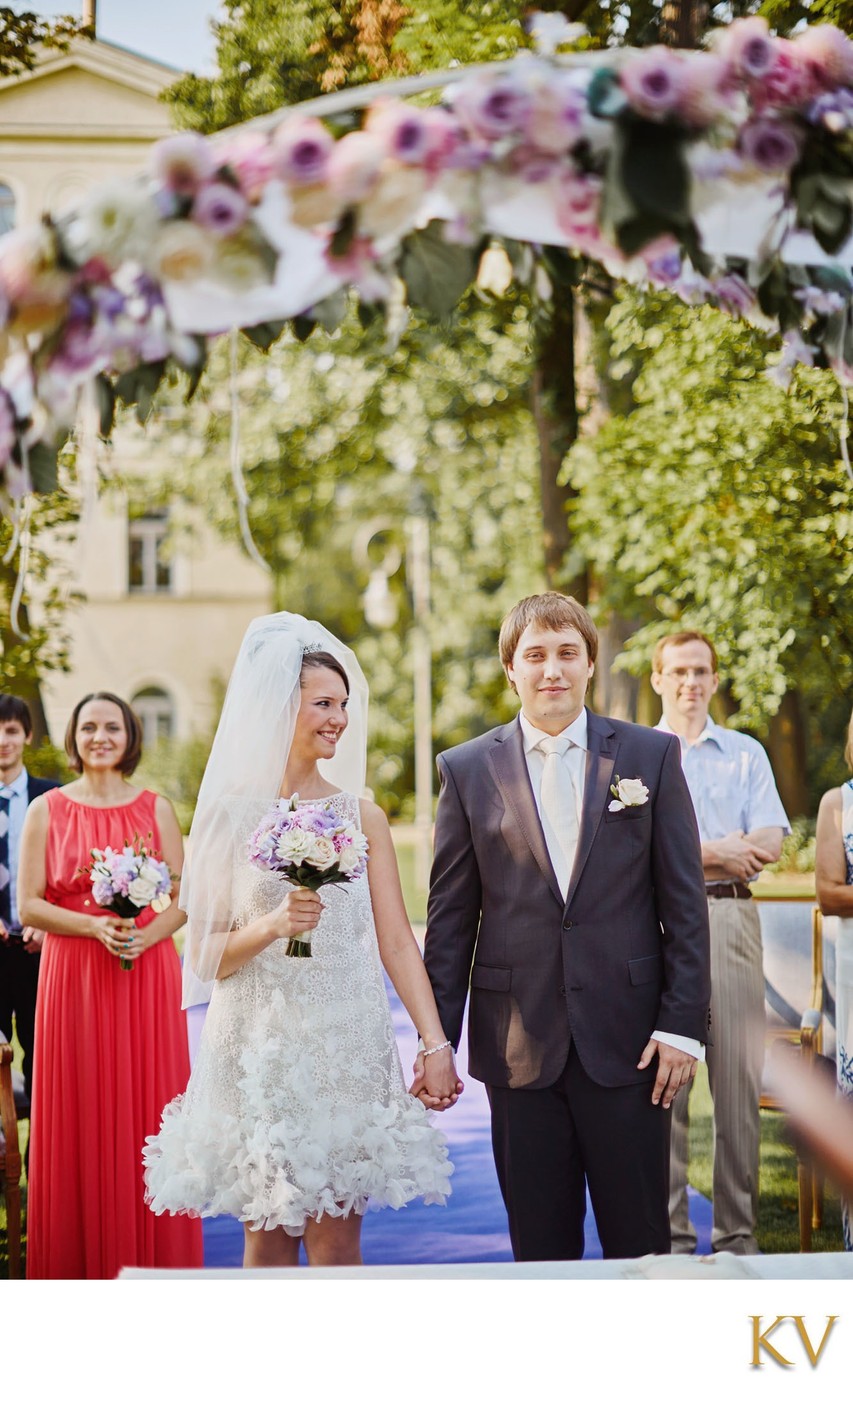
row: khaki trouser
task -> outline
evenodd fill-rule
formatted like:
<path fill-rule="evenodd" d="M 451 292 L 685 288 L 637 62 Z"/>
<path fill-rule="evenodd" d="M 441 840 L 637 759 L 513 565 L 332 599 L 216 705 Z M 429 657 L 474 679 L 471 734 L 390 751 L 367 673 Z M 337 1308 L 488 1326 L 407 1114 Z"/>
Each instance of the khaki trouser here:
<path fill-rule="evenodd" d="M 711 1044 L 705 1050 L 714 1109 L 713 1213 L 712 1250 L 746 1254 L 758 1253 L 755 1234 L 758 1206 L 759 1144 L 759 1102 L 764 1054 L 764 985 L 760 923 L 756 906 L 749 899 L 709 898 L 711 949 Z M 697 1234 L 688 1217 L 687 1181 L 689 1084 L 673 1101 L 669 1204 L 673 1253 L 693 1253 Z"/>

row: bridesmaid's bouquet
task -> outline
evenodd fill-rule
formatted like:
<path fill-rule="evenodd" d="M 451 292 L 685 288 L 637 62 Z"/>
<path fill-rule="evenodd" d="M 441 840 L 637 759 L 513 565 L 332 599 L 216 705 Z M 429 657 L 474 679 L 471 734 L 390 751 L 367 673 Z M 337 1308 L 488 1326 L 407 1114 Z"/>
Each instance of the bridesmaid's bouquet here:
<path fill-rule="evenodd" d="M 174 879 L 168 866 L 149 852 L 138 835 L 120 850 L 109 847 L 91 850 L 92 863 L 78 871 L 91 877 L 93 901 L 100 907 L 108 910 L 123 918 L 134 918 L 158 898 L 170 892 Z M 121 957 L 120 964 L 121 970 L 133 970 L 133 962 Z"/>
<path fill-rule="evenodd" d="M 366 871 L 368 842 L 361 831 L 335 814 L 329 801 L 300 801 L 298 794 L 288 798 L 282 798 L 264 818 L 252 836 L 249 846 L 249 859 L 254 866 L 275 873 L 299 887 L 315 891 L 326 885 L 352 882 Z M 286 956 L 311 957 L 310 939 L 294 936 L 287 941 Z"/>

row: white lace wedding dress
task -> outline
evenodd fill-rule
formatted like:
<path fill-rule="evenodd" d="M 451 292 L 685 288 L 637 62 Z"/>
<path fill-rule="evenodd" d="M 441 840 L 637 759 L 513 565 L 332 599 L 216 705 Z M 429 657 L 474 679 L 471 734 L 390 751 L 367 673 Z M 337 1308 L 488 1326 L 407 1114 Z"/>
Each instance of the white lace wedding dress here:
<path fill-rule="evenodd" d="M 421 1103 L 406 1091 L 381 968 L 366 873 L 350 883 L 322 888 L 323 916 L 311 937 L 311 958 L 287 957 L 283 940 L 276 941 L 229 978 L 216 983 L 188 1089 L 165 1108 L 159 1133 L 144 1148 L 146 1198 L 153 1211 L 209 1216 L 230 1214 L 258 1229 L 283 1226 L 289 1234 L 302 1235 L 307 1218 L 365 1212 L 366 1208 L 399 1207 L 419 1195 L 428 1203 L 445 1203 L 452 1171 L 444 1138 Z M 240 926 L 273 909 L 282 900 L 282 880 L 250 865 L 247 858 L 237 875 Z M 334 806 L 349 821 L 360 824 L 357 798 L 341 793 Z M 237 851 L 247 853 L 249 833 Z"/>

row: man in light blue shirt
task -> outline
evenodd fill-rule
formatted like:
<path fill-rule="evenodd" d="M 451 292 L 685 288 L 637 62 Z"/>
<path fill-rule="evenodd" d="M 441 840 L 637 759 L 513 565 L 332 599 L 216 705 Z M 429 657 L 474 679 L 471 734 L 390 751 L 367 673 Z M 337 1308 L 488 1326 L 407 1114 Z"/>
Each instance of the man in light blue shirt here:
<path fill-rule="evenodd" d="M 740 1254 L 758 1253 L 755 1231 L 758 1207 L 759 1103 L 764 1053 L 764 986 L 760 925 L 749 885 L 767 864 L 777 860 L 789 826 L 764 749 L 753 737 L 713 723 L 707 709 L 719 682 L 715 647 L 705 635 L 685 630 L 659 641 L 652 660 L 652 687 L 662 698 L 663 716 L 657 729 L 679 735 L 684 772 L 699 825 L 711 934 L 711 1043 L 706 1051 L 715 1127 L 712 1249 Z M 696 1231 L 689 1222 L 687 1194 L 688 1089 L 673 1101 L 670 1200 L 672 1252 L 693 1253 Z"/>

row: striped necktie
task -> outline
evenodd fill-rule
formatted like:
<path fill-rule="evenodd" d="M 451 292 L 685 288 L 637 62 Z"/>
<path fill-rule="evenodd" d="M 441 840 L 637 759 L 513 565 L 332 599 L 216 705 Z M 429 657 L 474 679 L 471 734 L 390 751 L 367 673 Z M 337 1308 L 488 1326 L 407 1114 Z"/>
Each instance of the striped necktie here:
<path fill-rule="evenodd" d="M 0 918 L 7 929 L 11 926 L 11 878 L 9 858 L 10 798 L 0 794 Z"/>

